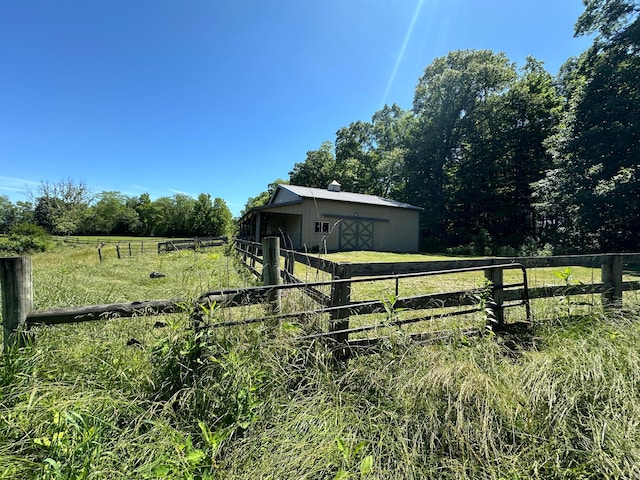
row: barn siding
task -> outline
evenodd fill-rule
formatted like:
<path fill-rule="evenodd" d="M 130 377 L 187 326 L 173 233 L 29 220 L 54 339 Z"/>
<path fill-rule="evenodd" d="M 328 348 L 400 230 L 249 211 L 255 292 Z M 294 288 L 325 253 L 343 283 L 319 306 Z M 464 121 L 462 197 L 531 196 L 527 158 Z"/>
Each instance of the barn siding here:
<path fill-rule="evenodd" d="M 326 249 L 335 251 L 340 249 L 340 218 L 372 220 L 374 229 L 373 250 L 386 251 L 418 251 L 419 210 L 374 206 L 361 204 L 338 202 L 305 200 L 302 205 L 302 242 L 309 248 L 322 246 L 324 238 L 326 242 Z M 314 233 L 315 221 L 330 221 L 331 232 L 327 235 Z"/>
<path fill-rule="evenodd" d="M 278 189 L 274 198 L 271 203 L 274 204 L 278 204 L 299 201 L 299 197 L 292 192 L 284 189 Z"/>
<path fill-rule="evenodd" d="M 419 220 L 420 210 L 415 208 L 390 207 L 360 203 L 312 198 L 303 198 L 301 202 L 299 197 L 283 189 L 279 189 L 270 205 L 259 210 L 267 217 L 267 233 L 272 234 L 286 233 L 296 249 L 326 249 L 330 251 L 340 250 L 340 228 L 345 225 L 345 221 L 364 220 L 373 221 L 373 237 L 371 246 L 371 250 L 403 252 L 419 251 Z M 330 222 L 330 230 L 329 234 L 315 233 L 314 229 L 316 220 Z"/>

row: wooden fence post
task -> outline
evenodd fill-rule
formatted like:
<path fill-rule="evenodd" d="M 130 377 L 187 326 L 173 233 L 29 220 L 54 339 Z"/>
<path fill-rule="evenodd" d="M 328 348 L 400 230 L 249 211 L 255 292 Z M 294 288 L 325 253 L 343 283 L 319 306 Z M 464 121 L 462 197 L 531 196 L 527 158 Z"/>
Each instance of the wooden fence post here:
<path fill-rule="evenodd" d="M 622 306 L 623 293 L 622 270 L 622 256 L 618 255 L 612 255 L 607 262 L 601 264 L 601 280 L 605 285 L 606 290 L 601 295 L 603 308 L 618 308 Z"/>
<path fill-rule="evenodd" d="M 11 257 L 7 258 L 0 258 L 0 285 L 2 304 L 3 334 L 3 345 L 4 351 L 13 346 L 24 347 L 25 339 L 23 335 L 16 336 L 17 329 L 24 325 L 28 314 L 31 310 L 33 304 L 32 281 L 32 265 L 30 257 Z"/>
<path fill-rule="evenodd" d="M 263 252 L 263 268 L 262 273 L 263 283 L 265 286 L 281 284 L 280 265 L 280 241 L 279 237 L 264 237 L 262 242 Z M 268 292 L 268 300 L 272 307 L 273 314 L 281 312 L 281 292 L 278 288 Z"/>
<path fill-rule="evenodd" d="M 286 250 L 285 253 L 285 270 L 289 276 L 293 276 L 294 275 L 295 265 L 295 257 L 294 252 L 290 250 Z"/>
<path fill-rule="evenodd" d="M 251 257 L 250 265 L 252 270 L 255 270 L 256 258 L 258 254 L 258 249 L 256 245 L 251 244 L 248 248 L 250 249 Z"/>
<path fill-rule="evenodd" d="M 120 259 L 121 259 L 120 247 L 120 243 L 119 242 L 116 244 L 117 258 Z"/>
<path fill-rule="evenodd" d="M 503 268 L 490 268 L 485 270 L 484 271 L 484 276 L 491 284 L 491 304 L 486 306 L 488 307 L 492 313 L 492 317 L 489 322 L 496 324 L 487 326 L 502 326 L 504 323 L 504 311 L 502 305 L 503 305 L 504 295 L 503 287 L 504 283 L 503 276 Z"/>
<path fill-rule="evenodd" d="M 342 308 L 331 311 L 329 327 L 329 332 L 339 332 L 332 336 L 336 342 L 343 345 L 347 343 L 348 339 L 348 333 L 340 333 L 340 331 L 349 328 L 349 313 L 348 308 Z M 331 283 L 331 294 L 330 307 L 338 307 L 346 306 L 350 305 L 351 282 Z M 343 280 L 351 278 L 351 266 L 348 264 L 339 264 L 335 266 L 333 280 Z M 344 349 L 340 348 L 336 353 L 337 360 L 344 356 Z"/>

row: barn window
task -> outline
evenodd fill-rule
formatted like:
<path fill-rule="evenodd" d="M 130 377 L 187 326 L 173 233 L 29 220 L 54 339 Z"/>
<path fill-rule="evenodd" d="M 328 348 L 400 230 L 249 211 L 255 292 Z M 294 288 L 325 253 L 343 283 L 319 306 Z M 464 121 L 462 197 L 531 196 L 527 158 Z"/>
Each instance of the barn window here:
<path fill-rule="evenodd" d="M 323 221 L 317 221 L 315 222 L 314 231 L 316 233 L 329 233 L 329 230 L 330 226 L 329 222 Z"/>

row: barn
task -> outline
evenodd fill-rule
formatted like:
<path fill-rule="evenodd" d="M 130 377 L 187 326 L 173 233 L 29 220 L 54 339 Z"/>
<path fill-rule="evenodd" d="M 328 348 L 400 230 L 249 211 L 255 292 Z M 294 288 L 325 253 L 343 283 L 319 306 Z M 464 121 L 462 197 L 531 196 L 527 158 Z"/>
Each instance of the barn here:
<path fill-rule="evenodd" d="M 241 218 L 239 224 L 241 238 L 247 238 L 260 242 L 263 236 L 279 235 L 283 247 L 299 250 L 316 251 L 335 251 L 368 250 L 398 252 L 418 251 L 419 239 L 419 219 L 421 208 L 401 202 L 376 196 L 342 191 L 338 182 L 334 181 L 325 189 L 279 184 L 266 205 L 252 209 Z"/>

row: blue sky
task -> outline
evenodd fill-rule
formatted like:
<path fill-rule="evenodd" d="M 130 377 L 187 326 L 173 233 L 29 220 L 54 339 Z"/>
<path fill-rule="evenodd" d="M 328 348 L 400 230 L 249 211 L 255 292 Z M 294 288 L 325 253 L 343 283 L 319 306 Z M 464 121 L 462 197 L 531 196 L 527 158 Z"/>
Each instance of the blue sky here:
<path fill-rule="evenodd" d="M 336 130 L 358 120 L 367 120 L 386 103 L 410 108 L 417 79 L 434 59 L 457 49 L 489 49 L 503 52 L 520 66 L 529 54 L 542 61 L 553 75 L 565 60 L 586 50 L 591 40 L 573 37 L 573 25 L 583 9 L 582 0 L 126 0 L 0 0 L 0 193 L 13 201 L 26 200 L 25 188 L 35 189 L 41 181 L 80 180 L 96 192 L 111 190 L 134 196 L 147 192 L 154 198 L 182 193 L 194 196 L 204 192 L 224 199 L 236 216 L 248 198 L 258 194 L 277 178 L 288 178 L 288 171 L 325 140 L 334 141 Z"/>

